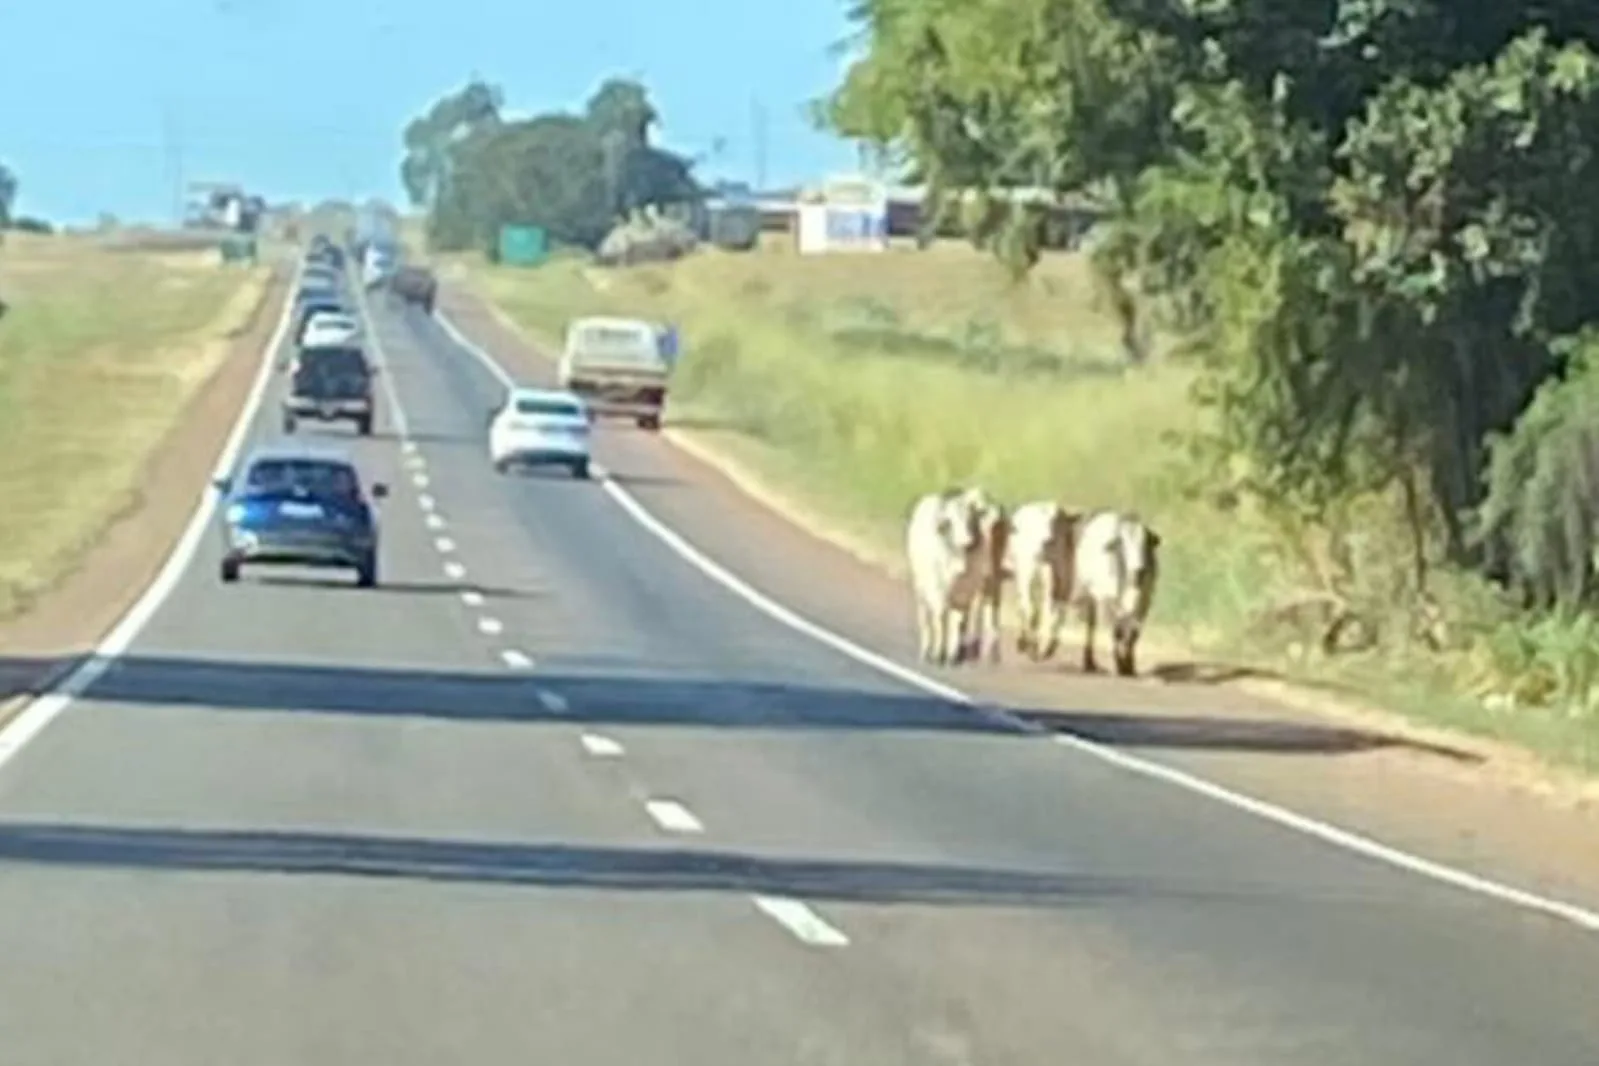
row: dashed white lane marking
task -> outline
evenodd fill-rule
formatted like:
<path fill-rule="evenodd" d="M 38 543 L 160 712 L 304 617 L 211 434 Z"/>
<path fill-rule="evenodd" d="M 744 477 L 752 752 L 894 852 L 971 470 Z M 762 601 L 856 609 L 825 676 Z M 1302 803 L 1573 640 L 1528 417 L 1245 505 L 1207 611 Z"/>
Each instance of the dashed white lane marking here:
<path fill-rule="evenodd" d="M 752 900 L 758 910 L 775 921 L 798 940 L 809 946 L 837 948 L 847 946 L 849 941 L 845 934 L 825 921 L 803 902 L 791 898 L 768 896 L 753 896 Z"/>
<path fill-rule="evenodd" d="M 558 693 L 548 690 L 540 690 L 537 694 L 537 698 L 541 704 L 547 711 L 557 714 L 565 714 L 569 709 L 569 705 L 566 699 Z"/>
<path fill-rule="evenodd" d="M 430 481 L 426 474 L 418 473 L 413 476 L 413 483 L 417 489 L 425 489 L 429 487 Z"/>
<path fill-rule="evenodd" d="M 456 544 L 451 538 L 445 537 L 438 537 L 434 542 L 437 550 L 442 553 L 453 553 L 456 549 Z"/>
<path fill-rule="evenodd" d="M 580 741 L 584 749 L 589 755 L 599 758 L 614 758 L 621 757 L 624 753 L 622 745 L 611 738 L 596 734 L 585 733 L 581 736 Z"/>
<path fill-rule="evenodd" d="M 426 459 L 420 455 L 414 454 L 410 454 L 406 461 L 406 465 L 414 470 L 425 470 L 427 463 Z"/>
<path fill-rule="evenodd" d="M 533 667 L 533 660 L 525 654 L 516 650 L 508 649 L 501 651 L 500 656 L 505 665 L 512 669 L 525 670 Z"/>
<path fill-rule="evenodd" d="M 445 528 L 446 522 L 441 516 L 436 513 L 429 513 L 426 517 L 425 522 L 428 528 L 436 531 Z"/>
<path fill-rule="evenodd" d="M 447 577 L 453 580 L 462 580 L 466 575 L 466 568 L 458 562 L 452 561 L 446 561 L 443 566 L 443 570 Z"/>
<path fill-rule="evenodd" d="M 468 589 L 461 592 L 460 596 L 463 603 L 469 607 L 482 607 L 485 601 L 483 594 L 475 590 Z"/>
<path fill-rule="evenodd" d="M 436 506 L 436 502 L 432 496 L 425 493 L 419 495 L 417 501 L 420 508 L 425 512 L 432 512 Z"/>
<path fill-rule="evenodd" d="M 402 443 L 402 452 L 408 455 L 415 454 L 417 451 L 417 446 L 415 442 L 407 440 Z"/>
<path fill-rule="evenodd" d="M 496 618 L 488 617 L 480 617 L 478 621 L 477 625 L 480 632 L 489 635 L 497 635 L 503 632 L 504 627 L 502 622 Z"/>
<path fill-rule="evenodd" d="M 648 800 L 645 804 L 646 811 L 661 829 L 670 832 L 688 834 L 696 834 L 703 833 L 704 827 L 697 817 L 680 803 L 670 800 Z"/>

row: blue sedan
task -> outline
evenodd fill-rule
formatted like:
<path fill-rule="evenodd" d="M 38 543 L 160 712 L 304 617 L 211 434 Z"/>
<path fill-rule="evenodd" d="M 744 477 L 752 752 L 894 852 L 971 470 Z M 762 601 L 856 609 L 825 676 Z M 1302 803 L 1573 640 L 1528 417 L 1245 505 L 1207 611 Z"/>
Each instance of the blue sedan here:
<path fill-rule="evenodd" d="M 258 449 L 247 458 L 238 477 L 218 479 L 215 487 L 224 494 L 223 553 L 219 571 L 222 582 L 235 582 L 244 564 L 289 565 L 354 569 L 361 588 L 377 585 L 379 537 L 374 502 L 387 496 L 387 486 L 377 482 L 370 487 L 370 501 L 354 463 L 340 452 L 280 446 Z"/>

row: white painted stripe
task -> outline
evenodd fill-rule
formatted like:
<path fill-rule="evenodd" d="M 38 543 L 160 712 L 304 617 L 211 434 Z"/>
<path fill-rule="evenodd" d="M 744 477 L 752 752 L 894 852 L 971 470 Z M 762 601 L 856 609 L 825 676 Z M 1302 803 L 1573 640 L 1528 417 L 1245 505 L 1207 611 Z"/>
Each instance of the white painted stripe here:
<path fill-rule="evenodd" d="M 443 570 L 447 577 L 453 580 L 460 580 L 465 578 L 467 572 L 465 566 L 455 561 L 446 561 L 443 565 Z"/>
<path fill-rule="evenodd" d="M 0 730 L 0 765 L 10 760 L 88 690 L 127 651 L 174 591 L 207 535 L 214 535 L 211 526 L 221 499 L 212 484 L 203 485 L 188 522 L 155 577 L 79 667 L 57 682 L 49 691 L 33 699 Z M 285 293 L 278 321 L 261 355 L 256 375 L 216 460 L 213 477 L 230 476 L 265 397 L 276 363 L 276 355 L 285 343 L 293 317 L 293 295 L 298 289 L 301 275 L 297 268 Z"/>
<path fill-rule="evenodd" d="M 599 758 L 619 758 L 625 753 L 621 744 L 611 738 L 596 734 L 585 733 L 581 736 L 580 741 L 584 749 L 589 755 Z"/>
<path fill-rule="evenodd" d="M 460 596 L 464 604 L 469 607 L 482 607 L 485 601 L 483 594 L 475 590 L 468 589 L 461 592 Z"/>
<path fill-rule="evenodd" d="M 448 554 L 456 551 L 456 544 L 451 538 L 445 537 L 440 537 L 435 539 L 435 547 L 439 552 Z"/>
<path fill-rule="evenodd" d="M 436 513 L 428 513 L 425 519 L 425 524 L 431 529 L 436 531 L 445 528 L 446 522 L 441 516 Z"/>
<path fill-rule="evenodd" d="M 402 451 L 406 454 L 414 454 L 417 450 L 417 445 L 412 441 L 407 440 L 402 443 Z"/>
<path fill-rule="evenodd" d="M 487 635 L 497 635 L 503 632 L 504 627 L 502 622 L 496 618 L 488 617 L 483 617 L 478 619 L 477 626 L 479 631 Z"/>
<path fill-rule="evenodd" d="M 418 496 L 418 506 L 425 512 L 431 512 L 435 509 L 436 505 L 434 498 L 430 495 L 424 493 Z"/>
<path fill-rule="evenodd" d="M 412 454 L 407 458 L 406 463 L 408 467 L 414 470 L 423 470 L 427 467 L 427 462 L 426 458 L 418 454 Z"/>
<path fill-rule="evenodd" d="M 661 829 L 670 832 L 686 834 L 696 834 L 703 833 L 704 827 L 697 817 L 680 803 L 670 800 L 648 800 L 645 804 L 646 811 Z"/>
<path fill-rule="evenodd" d="M 1372 838 L 1273 804 L 1155 761 L 1074 735 L 1055 733 L 1058 745 L 1150 780 L 1159 781 L 1388 866 L 1494 900 L 1563 920 L 1590 932 L 1599 932 L 1599 910 L 1525 890 L 1413 854 Z M 985 705 L 968 694 L 851 641 L 777 602 L 714 561 L 651 513 L 605 471 L 594 470 L 608 496 L 641 526 L 696 569 L 769 617 L 857 662 L 919 690 L 969 708 L 985 718 L 1029 735 L 1047 735 L 1049 730 Z M 509 385 L 515 381 L 489 353 L 466 338 L 445 316 L 435 315 L 445 333 L 502 384 Z"/>
<path fill-rule="evenodd" d="M 548 690 L 538 690 L 537 697 L 542 706 L 551 713 L 562 714 L 566 713 L 569 709 L 568 701 L 558 693 Z"/>
<path fill-rule="evenodd" d="M 758 910 L 770 917 L 797 939 L 808 946 L 837 948 L 847 946 L 849 941 L 845 934 L 821 918 L 807 905 L 801 901 L 784 897 L 754 896 L 752 900 Z"/>
<path fill-rule="evenodd" d="M 424 474 L 418 473 L 413 476 L 412 480 L 414 485 L 417 489 L 424 489 L 428 488 L 430 484 L 430 479 Z"/>
<path fill-rule="evenodd" d="M 502 661 L 511 669 L 524 670 L 532 668 L 534 664 L 532 659 L 520 651 L 508 649 L 500 652 Z"/>

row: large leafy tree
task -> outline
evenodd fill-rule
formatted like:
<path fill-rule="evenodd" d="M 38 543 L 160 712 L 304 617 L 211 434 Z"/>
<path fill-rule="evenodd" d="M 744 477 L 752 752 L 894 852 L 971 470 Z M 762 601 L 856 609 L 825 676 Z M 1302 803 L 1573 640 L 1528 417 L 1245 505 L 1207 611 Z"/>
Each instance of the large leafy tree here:
<path fill-rule="evenodd" d="M 642 206 L 681 203 L 699 195 L 689 161 L 650 143 L 658 116 L 643 86 L 625 79 L 609 79 L 598 88 L 581 114 L 549 113 L 511 122 L 501 115 L 503 99 L 498 89 L 476 81 L 439 101 L 406 128 L 402 179 L 413 202 L 428 210 L 430 240 L 440 248 L 494 247 L 500 227 L 509 223 L 542 226 L 555 241 L 593 248 L 623 214 Z"/>

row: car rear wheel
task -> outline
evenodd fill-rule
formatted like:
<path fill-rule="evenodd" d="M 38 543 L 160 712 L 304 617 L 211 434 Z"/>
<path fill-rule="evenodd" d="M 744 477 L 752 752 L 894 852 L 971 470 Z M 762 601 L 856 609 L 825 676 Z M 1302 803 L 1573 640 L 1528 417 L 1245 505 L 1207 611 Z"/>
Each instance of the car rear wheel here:
<path fill-rule="evenodd" d="M 368 415 L 357 419 L 357 427 L 358 431 L 361 436 L 371 436 L 373 429 L 373 421 L 372 416 Z"/>
<path fill-rule="evenodd" d="M 507 460 L 502 459 L 494 461 L 493 466 L 497 474 L 504 475 L 508 475 L 512 469 L 512 464 Z"/>
<path fill-rule="evenodd" d="M 224 558 L 221 562 L 219 570 L 220 580 L 224 583 L 233 583 L 238 580 L 240 573 L 240 565 L 238 559 Z"/>
<path fill-rule="evenodd" d="M 657 414 L 640 415 L 637 420 L 637 424 L 638 428 L 650 431 L 658 431 L 661 427 L 661 416 Z"/>
<path fill-rule="evenodd" d="M 370 556 L 357 566 L 357 586 L 363 588 L 371 588 L 376 587 L 378 580 L 378 564 L 375 556 Z"/>
<path fill-rule="evenodd" d="M 574 461 L 571 467 L 571 472 L 574 478 L 586 480 L 590 478 L 591 474 L 589 461 L 585 459 Z"/>
<path fill-rule="evenodd" d="M 296 431 L 297 421 L 294 416 L 286 413 L 283 417 L 282 422 L 282 429 L 285 434 L 292 434 Z"/>

